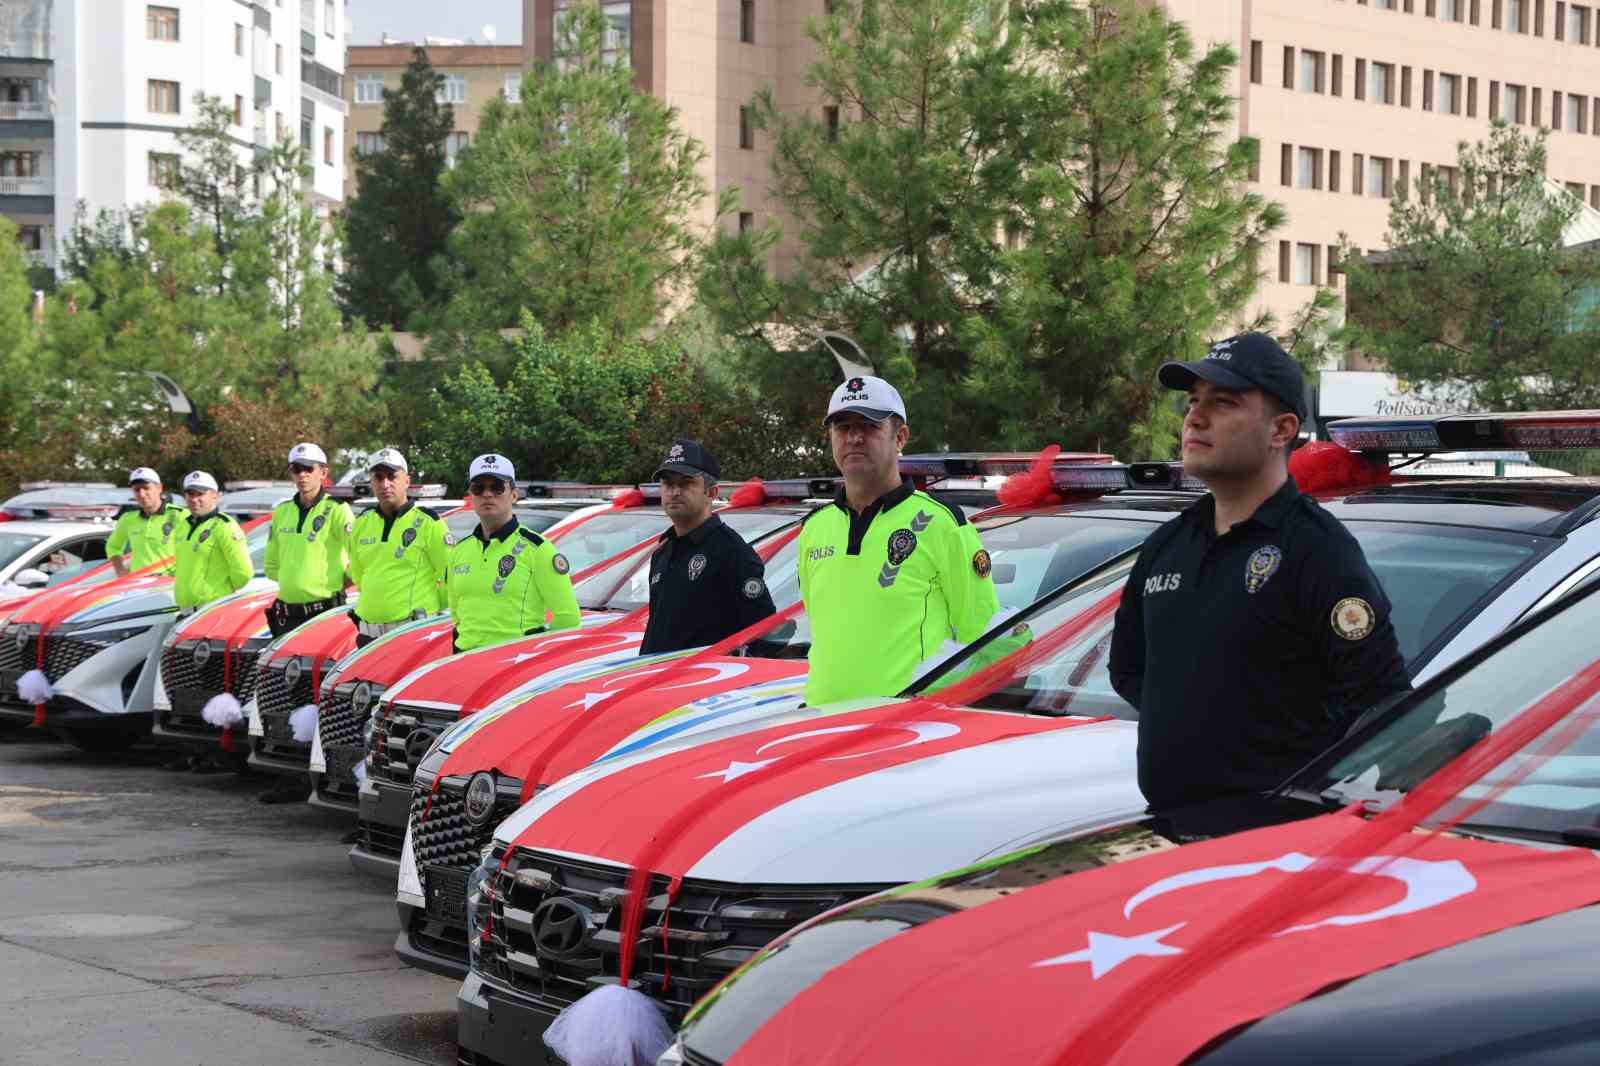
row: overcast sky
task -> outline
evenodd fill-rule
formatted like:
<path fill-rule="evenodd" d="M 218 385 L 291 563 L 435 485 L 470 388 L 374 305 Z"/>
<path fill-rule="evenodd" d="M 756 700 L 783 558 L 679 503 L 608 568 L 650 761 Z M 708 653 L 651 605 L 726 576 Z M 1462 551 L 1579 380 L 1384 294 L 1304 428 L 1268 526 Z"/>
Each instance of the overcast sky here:
<path fill-rule="evenodd" d="M 354 30 L 350 44 L 376 44 L 385 30 L 396 40 L 419 41 L 426 36 L 462 38 L 485 43 L 482 30 L 486 24 L 496 28 L 497 45 L 521 44 L 522 39 L 521 18 L 522 0 L 456 0 L 448 5 L 435 0 L 350 0 L 349 11 Z"/>

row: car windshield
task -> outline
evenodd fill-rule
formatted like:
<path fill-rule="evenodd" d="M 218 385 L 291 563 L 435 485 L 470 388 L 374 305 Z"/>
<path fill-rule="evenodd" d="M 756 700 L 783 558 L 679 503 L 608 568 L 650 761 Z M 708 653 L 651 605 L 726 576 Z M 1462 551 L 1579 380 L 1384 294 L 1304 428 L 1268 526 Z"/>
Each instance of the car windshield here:
<path fill-rule="evenodd" d="M 641 552 L 618 562 L 583 581 L 574 589 L 580 606 L 589 609 L 630 611 L 648 604 L 649 552 Z M 748 542 L 754 544 L 766 535 L 792 524 L 802 516 L 790 511 L 758 511 L 741 509 L 722 513 L 721 519 Z M 778 589 L 776 585 L 778 559 L 768 563 L 769 581 L 777 607 L 781 610 L 786 604 L 777 601 Z M 666 519 L 658 515 L 656 531 L 664 531 Z M 797 588 L 788 603 L 799 597 Z"/>
<path fill-rule="evenodd" d="M 456 539 L 471 535 L 478 525 L 477 515 L 469 510 L 462 510 L 447 515 L 444 519 L 449 534 Z"/>
<path fill-rule="evenodd" d="M 1512 578 L 1539 551 L 1537 538 L 1456 527 L 1436 527 L 1409 523 L 1348 522 L 1391 601 L 1393 621 L 1403 656 L 1413 673 L 1424 658 Z M 1138 713 L 1113 691 L 1107 666 L 1113 622 L 1109 616 L 1055 652 L 1027 666 L 1006 685 L 978 701 L 980 706 L 1047 714 L 1106 715 L 1134 721 Z M 964 656 L 953 660 L 928 677 L 925 691 L 936 692 L 1064 624 L 1123 584 L 1133 559 L 1131 555 L 1018 618 L 1028 623 L 1026 632 L 996 631 Z"/>
<path fill-rule="evenodd" d="M 264 576 L 264 558 L 271 526 L 267 521 L 247 533 L 246 546 L 249 553 L 256 576 Z"/>
<path fill-rule="evenodd" d="M 27 534 L 0 532 L 0 567 L 9 566 L 42 541 L 43 536 Z"/>
<path fill-rule="evenodd" d="M 585 519 L 569 533 L 555 532 L 554 537 L 560 552 L 567 560 L 573 573 L 577 573 L 663 531 L 667 521 L 658 509 L 641 508 L 598 514 Z"/>
<path fill-rule="evenodd" d="M 1575 599 L 1469 667 L 1406 698 L 1386 716 L 1385 724 L 1334 748 L 1288 783 L 1294 791 L 1320 796 L 1330 803 L 1364 802 L 1374 809 L 1387 807 L 1458 754 L 1492 736 L 1585 669 L 1599 669 L 1600 594 L 1589 592 Z M 1546 731 L 1461 794 L 1464 801 L 1491 799 L 1488 807 L 1470 813 L 1470 822 L 1481 827 L 1499 827 L 1514 835 L 1559 840 L 1576 832 L 1594 835 L 1600 816 L 1600 725 L 1592 687 L 1569 701 L 1573 706 L 1557 728 Z M 1513 783 L 1508 774 L 1527 775 Z M 1496 785 L 1512 785 L 1496 795 Z"/>
<path fill-rule="evenodd" d="M 570 509 L 540 508 L 527 508 L 519 506 L 514 512 L 520 524 L 534 532 L 541 533 L 557 522 L 569 516 L 574 512 Z M 466 532 L 470 533 L 476 517 L 470 512 L 464 512 L 472 521 L 467 525 Z"/>

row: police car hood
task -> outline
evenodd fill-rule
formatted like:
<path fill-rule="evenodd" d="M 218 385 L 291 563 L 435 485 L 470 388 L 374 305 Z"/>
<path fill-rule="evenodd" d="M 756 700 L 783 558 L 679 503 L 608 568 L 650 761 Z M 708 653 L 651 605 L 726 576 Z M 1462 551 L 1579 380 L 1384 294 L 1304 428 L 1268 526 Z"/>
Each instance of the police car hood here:
<path fill-rule="evenodd" d="M 745 884 L 888 884 L 917 880 L 1039 839 L 1135 818 L 1145 805 L 1135 783 L 1136 726 L 1128 722 L 1045 717 L 953 707 L 925 699 L 835 705 L 785 714 L 756 729 L 600 763 L 570 776 L 540 793 L 496 830 L 496 841 L 617 866 L 647 866 L 658 873 Z"/>
<path fill-rule="evenodd" d="M 67 627 L 78 629 L 115 623 L 118 627 L 151 625 L 171 617 L 177 611 L 173 594 L 174 580 L 170 576 L 152 574 L 126 577 L 102 584 L 84 587 L 66 586 L 29 602 L 13 614 L 11 623 L 43 624 L 52 630 Z"/>
<path fill-rule="evenodd" d="M 772 713 L 773 700 L 781 700 L 783 709 L 793 709 L 802 699 L 806 668 L 803 660 L 715 657 L 684 664 L 690 650 L 642 658 L 631 652 L 574 663 L 545 675 L 538 691 L 510 695 L 442 735 L 434 757 L 424 764 L 429 773 L 457 776 L 488 769 L 531 786 L 551 783 L 603 756 L 625 758 L 622 749 L 633 751 L 673 738 L 682 744 L 707 717 L 731 718 L 736 708 L 750 721 Z"/>
<path fill-rule="evenodd" d="M 277 584 L 264 578 L 258 578 L 247 584 L 244 590 L 222 598 L 203 607 L 177 624 L 169 638 L 169 643 L 207 639 L 239 642 L 267 637 L 270 633 L 264 613 L 276 597 Z"/>
<path fill-rule="evenodd" d="M 277 661 L 293 657 L 304 657 L 327 664 L 343 658 L 354 649 L 357 630 L 352 616 L 353 598 L 352 604 L 327 610 L 277 638 L 263 653 L 263 662 Z"/>
<path fill-rule="evenodd" d="M 595 659 L 635 661 L 644 632 L 643 625 L 614 626 L 620 616 L 612 612 L 584 612 L 579 628 L 534 635 L 433 660 L 417 667 L 389 687 L 385 699 L 420 707 L 470 713 L 484 708 L 504 697 L 548 688 L 545 676 L 553 670 Z"/>

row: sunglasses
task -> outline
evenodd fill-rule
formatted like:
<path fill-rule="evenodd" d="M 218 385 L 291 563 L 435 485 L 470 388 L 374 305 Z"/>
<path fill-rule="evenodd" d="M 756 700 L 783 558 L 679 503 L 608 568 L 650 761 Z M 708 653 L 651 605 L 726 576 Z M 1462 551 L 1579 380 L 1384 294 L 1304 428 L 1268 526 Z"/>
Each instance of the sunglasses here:
<path fill-rule="evenodd" d="M 503 480 L 496 478 L 474 480 L 468 488 L 471 495 L 480 496 L 489 495 L 498 496 L 506 492 L 507 486 Z"/>
<path fill-rule="evenodd" d="M 315 466 L 297 463 L 290 464 L 291 474 L 306 474 L 315 472 Z"/>

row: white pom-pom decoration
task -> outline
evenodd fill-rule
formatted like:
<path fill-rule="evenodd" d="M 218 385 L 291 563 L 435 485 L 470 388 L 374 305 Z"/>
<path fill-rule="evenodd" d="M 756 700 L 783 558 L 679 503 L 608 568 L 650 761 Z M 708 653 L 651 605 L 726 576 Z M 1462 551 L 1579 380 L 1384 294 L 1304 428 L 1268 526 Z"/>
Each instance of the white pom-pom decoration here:
<path fill-rule="evenodd" d="M 201 716 L 204 721 L 220 728 L 226 728 L 244 721 L 244 713 L 238 700 L 230 693 L 221 693 L 210 698 L 203 707 Z"/>
<path fill-rule="evenodd" d="M 355 763 L 352 774 L 358 785 L 363 785 L 367 778 L 367 770 L 364 759 Z"/>
<path fill-rule="evenodd" d="M 47 704 L 54 696 L 53 688 L 48 678 L 42 670 L 34 669 L 23 674 L 17 681 L 17 692 L 24 702 L 30 704 Z"/>
<path fill-rule="evenodd" d="M 318 712 L 315 704 L 307 704 L 295 710 L 290 716 L 289 720 L 294 740 L 301 743 L 310 743 L 314 738 L 317 728 Z"/>
<path fill-rule="evenodd" d="M 650 999 L 641 993 L 618 985 L 609 985 L 597 989 L 565 1008 L 542 1036 L 546 1045 L 570 1066 L 652 1066 L 671 1043 L 673 1035 L 661 1012 Z"/>

